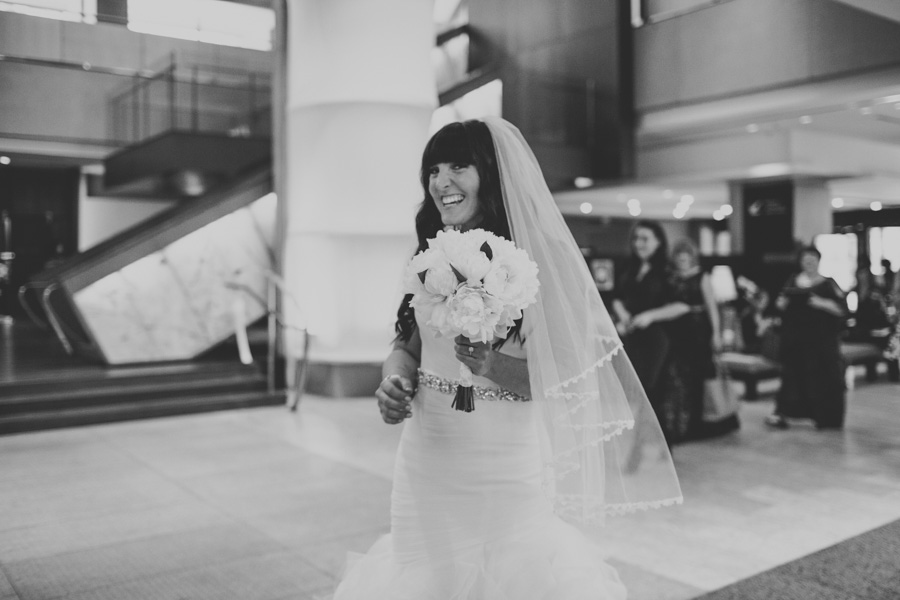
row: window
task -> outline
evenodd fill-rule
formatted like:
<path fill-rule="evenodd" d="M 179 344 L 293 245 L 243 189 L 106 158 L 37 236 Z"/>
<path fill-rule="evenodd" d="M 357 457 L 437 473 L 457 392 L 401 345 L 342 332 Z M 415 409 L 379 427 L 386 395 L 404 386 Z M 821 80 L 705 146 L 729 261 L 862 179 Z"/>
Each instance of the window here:
<path fill-rule="evenodd" d="M 275 21 L 274 12 L 270 9 L 219 0 L 128 0 L 128 28 L 136 32 L 259 50 L 271 50 Z"/>
<path fill-rule="evenodd" d="M 275 12 L 268 8 L 241 4 L 222 0 L 127 0 L 128 28 L 135 32 L 265 51 L 271 50 L 275 23 Z M 67 21 L 93 24 L 97 22 L 97 0 L 20 0 L 13 2 L 0 0 L 0 11 L 13 12 L 21 14 Z"/>
<path fill-rule="evenodd" d="M 0 11 L 11 12 L 32 16 L 75 22 L 96 23 L 97 0 L 24 0 L 15 2 L 0 2 Z"/>

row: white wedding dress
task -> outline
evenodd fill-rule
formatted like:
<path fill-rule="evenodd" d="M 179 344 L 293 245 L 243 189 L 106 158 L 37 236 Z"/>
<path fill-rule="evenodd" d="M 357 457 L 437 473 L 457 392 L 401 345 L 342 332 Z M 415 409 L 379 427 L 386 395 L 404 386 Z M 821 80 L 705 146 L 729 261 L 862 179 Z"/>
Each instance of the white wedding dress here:
<path fill-rule="evenodd" d="M 453 395 L 436 389 L 435 379 L 459 380 L 459 363 L 455 358 L 452 339 L 434 337 L 432 330 L 418 323 L 423 346 L 420 382 L 412 404 L 412 417 L 405 422 L 395 464 L 391 516 L 391 532 L 381 537 L 366 554 L 350 554 L 344 575 L 333 600 L 620 600 L 627 596 L 615 570 L 604 562 L 598 547 L 574 527 L 556 517 L 541 488 L 541 465 L 535 401 L 514 401 L 507 399 L 476 399 L 474 412 L 466 413 L 451 408 Z M 524 347 L 511 339 L 503 347 L 501 352 L 524 359 Z M 496 384 L 488 379 L 475 377 L 475 387 L 498 389 Z"/>

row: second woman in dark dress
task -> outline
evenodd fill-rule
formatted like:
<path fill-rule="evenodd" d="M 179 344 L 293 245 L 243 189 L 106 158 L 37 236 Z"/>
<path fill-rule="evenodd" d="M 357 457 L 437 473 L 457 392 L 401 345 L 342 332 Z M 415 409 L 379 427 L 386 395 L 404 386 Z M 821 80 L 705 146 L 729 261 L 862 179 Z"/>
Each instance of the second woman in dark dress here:
<path fill-rule="evenodd" d="M 721 350 L 722 342 L 719 313 L 709 275 L 700 268 L 698 249 L 689 240 L 682 240 L 675 245 L 672 254 L 673 271 L 672 278 L 675 299 L 687 306 L 689 312 L 673 321 L 670 328 L 680 377 L 684 383 L 689 421 L 686 437 L 690 439 L 702 439 L 730 432 L 739 427 L 738 417 L 736 413 L 713 421 L 704 419 L 704 403 L 706 382 L 718 376 L 714 355 Z"/>

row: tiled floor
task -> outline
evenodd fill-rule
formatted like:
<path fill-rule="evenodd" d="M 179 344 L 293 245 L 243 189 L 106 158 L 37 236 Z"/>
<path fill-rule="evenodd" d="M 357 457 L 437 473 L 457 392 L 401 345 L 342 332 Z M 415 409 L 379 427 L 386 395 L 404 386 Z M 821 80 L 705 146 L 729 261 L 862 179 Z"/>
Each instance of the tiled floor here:
<path fill-rule="evenodd" d="M 328 594 L 349 550 L 364 551 L 388 526 L 391 467 L 400 429 L 381 424 L 372 399 L 332 401 L 307 397 L 296 415 L 279 408 L 254 409 L 0 437 L 0 600 L 103 599 L 216 599 L 305 600 Z M 743 430 L 725 438 L 676 448 L 675 456 L 687 501 L 682 508 L 648 513 L 631 522 L 615 521 L 604 532 L 603 547 L 630 589 L 631 600 L 683 600 L 808 553 L 900 517 L 900 385 L 881 383 L 862 385 L 850 395 L 849 423 L 845 432 L 819 432 L 803 425 L 787 431 L 767 431 L 760 422 L 772 405 L 765 400 L 743 406 Z"/>

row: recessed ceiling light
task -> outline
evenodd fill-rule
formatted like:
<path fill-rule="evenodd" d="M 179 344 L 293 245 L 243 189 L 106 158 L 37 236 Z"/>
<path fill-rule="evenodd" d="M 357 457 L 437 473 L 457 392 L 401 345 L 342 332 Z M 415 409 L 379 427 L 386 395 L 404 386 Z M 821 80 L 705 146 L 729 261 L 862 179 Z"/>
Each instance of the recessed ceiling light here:
<path fill-rule="evenodd" d="M 693 203 L 695 199 L 693 195 L 687 194 L 681 196 L 680 201 L 680 202 L 685 204 L 685 205 L 689 206 Z"/>
<path fill-rule="evenodd" d="M 713 214 L 712 217 L 713 215 L 714 220 L 719 221 L 724 220 L 725 216 L 720 210 L 716 210 Z"/>
<path fill-rule="evenodd" d="M 767 163 L 765 164 L 755 165 L 748 170 L 751 177 L 772 177 L 786 175 L 791 172 L 791 166 L 785 163 Z"/>
<path fill-rule="evenodd" d="M 881 211 L 883 207 L 882 203 L 879 201 L 872 201 L 870 205 L 870 209 L 873 211 Z"/>
<path fill-rule="evenodd" d="M 574 180 L 574 184 L 576 188 L 582 189 L 590 187 L 594 184 L 594 180 L 588 177 L 576 177 Z"/>
<path fill-rule="evenodd" d="M 5 156 L 0 156 L 0 164 L 5 165 L 9 165 L 11 162 L 11 158 L 7 156 L 3 155 Z"/>
<path fill-rule="evenodd" d="M 836 197 L 831 200 L 831 206 L 834 208 L 842 208 L 844 205 L 844 199 L 840 197 Z"/>
<path fill-rule="evenodd" d="M 585 202 L 580 205 L 580 211 L 584 214 L 589 214 L 591 213 L 593 209 L 593 205 L 589 202 Z"/>
<path fill-rule="evenodd" d="M 730 205 L 726 204 L 721 206 L 719 210 L 721 211 L 724 216 L 728 216 L 732 214 L 733 214 L 733 207 Z"/>

